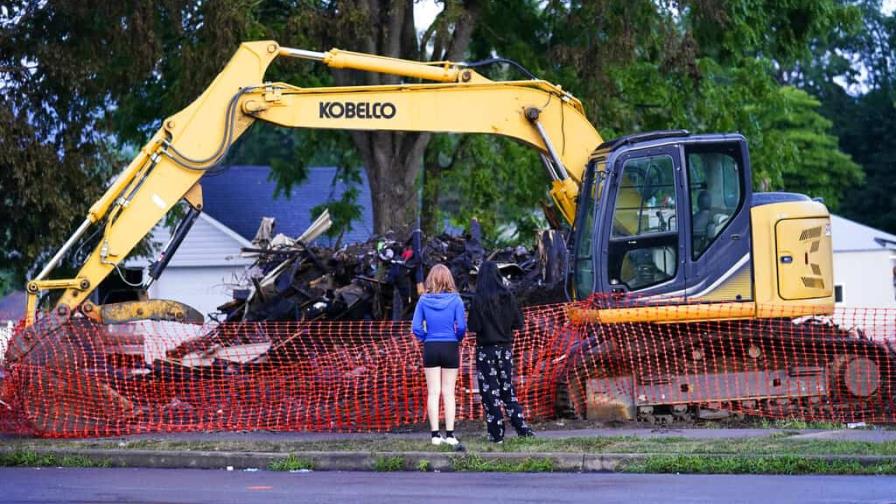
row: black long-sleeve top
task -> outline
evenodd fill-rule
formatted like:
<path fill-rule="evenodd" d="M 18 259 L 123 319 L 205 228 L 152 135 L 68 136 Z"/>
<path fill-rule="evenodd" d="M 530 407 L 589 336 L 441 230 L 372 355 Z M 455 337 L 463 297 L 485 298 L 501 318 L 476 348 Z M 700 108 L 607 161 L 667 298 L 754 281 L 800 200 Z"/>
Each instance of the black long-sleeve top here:
<path fill-rule="evenodd" d="M 503 293 L 495 299 L 483 299 L 476 297 L 471 304 L 468 320 L 468 330 L 476 332 L 477 345 L 481 346 L 492 345 L 509 345 L 513 343 L 513 331 L 522 328 L 524 322 L 522 313 L 514 296 L 509 293 Z"/>

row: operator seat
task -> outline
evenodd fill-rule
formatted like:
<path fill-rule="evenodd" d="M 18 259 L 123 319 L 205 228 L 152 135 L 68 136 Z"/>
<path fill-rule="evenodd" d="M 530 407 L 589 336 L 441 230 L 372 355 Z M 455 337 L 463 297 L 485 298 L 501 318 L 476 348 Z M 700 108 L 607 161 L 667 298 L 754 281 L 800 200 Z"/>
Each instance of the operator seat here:
<path fill-rule="evenodd" d="M 701 190 L 698 194 L 697 199 L 697 206 L 698 210 L 693 219 L 693 227 L 692 231 L 694 238 L 694 245 L 695 249 L 700 251 L 704 250 L 715 234 L 715 226 L 712 219 L 711 202 L 711 197 L 709 192 L 705 190 Z"/>

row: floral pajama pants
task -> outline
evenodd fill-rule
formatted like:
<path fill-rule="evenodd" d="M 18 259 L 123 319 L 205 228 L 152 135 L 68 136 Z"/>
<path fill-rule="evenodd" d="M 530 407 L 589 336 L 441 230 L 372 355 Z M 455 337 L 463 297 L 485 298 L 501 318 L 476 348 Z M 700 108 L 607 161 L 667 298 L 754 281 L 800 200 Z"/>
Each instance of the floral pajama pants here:
<path fill-rule="evenodd" d="M 501 345 L 477 346 L 477 375 L 481 400 L 486 416 L 487 428 L 490 441 L 496 442 L 504 440 L 504 414 L 501 409 L 502 403 L 512 425 L 520 435 L 526 435 L 530 430 L 523 417 L 523 412 L 516 396 L 512 380 L 513 360 L 510 346 Z"/>

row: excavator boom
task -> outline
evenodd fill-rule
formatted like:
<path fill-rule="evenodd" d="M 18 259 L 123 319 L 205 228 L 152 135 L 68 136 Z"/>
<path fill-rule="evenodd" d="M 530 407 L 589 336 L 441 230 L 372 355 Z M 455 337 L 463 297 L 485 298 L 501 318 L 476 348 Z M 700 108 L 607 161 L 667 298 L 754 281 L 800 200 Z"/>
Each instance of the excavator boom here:
<path fill-rule="evenodd" d="M 541 80 L 495 82 L 460 64 L 448 62 L 423 63 L 337 50 L 322 53 L 281 47 L 273 40 L 244 43 L 202 95 L 180 112 L 166 119 L 160 128 L 105 193 L 90 209 L 82 225 L 27 287 L 28 296 L 27 322 L 32 322 L 38 293 L 50 289 L 64 290 L 55 308 L 59 316 L 79 307 L 86 313 L 94 310 L 87 298 L 105 277 L 118 266 L 174 205 L 184 198 L 195 213 L 202 210 L 200 178 L 224 158 L 229 148 L 257 119 L 287 127 L 341 129 L 481 133 L 500 135 L 517 139 L 538 149 L 553 180 L 550 192 L 568 222 L 574 221 L 576 196 L 589 155 L 603 140 L 588 121 L 580 102 L 558 86 Z M 303 88 L 288 84 L 263 82 L 267 67 L 279 56 L 316 60 L 333 67 L 391 74 L 436 82 L 372 86 Z M 73 279 L 47 280 L 48 275 L 64 255 L 92 225 L 102 226 L 100 241 Z"/>

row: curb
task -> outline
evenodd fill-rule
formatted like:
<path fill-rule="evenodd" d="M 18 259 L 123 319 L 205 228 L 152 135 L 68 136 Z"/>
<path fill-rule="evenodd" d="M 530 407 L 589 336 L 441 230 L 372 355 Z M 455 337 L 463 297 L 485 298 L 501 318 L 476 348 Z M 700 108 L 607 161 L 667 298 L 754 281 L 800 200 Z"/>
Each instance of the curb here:
<path fill-rule="evenodd" d="M 629 463 L 642 461 L 652 456 L 677 456 L 669 453 L 606 453 L 602 454 L 537 452 L 516 453 L 370 452 L 349 451 L 343 452 L 307 451 L 286 453 L 260 452 L 187 451 L 51 448 L 28 449 L 36 454 L 60 457 L 79 457 L 118 468 L 211 469 L 232 469 L 236 470 L 255 469 L 267 470 L 272 463 L 285 460 L 291 456 L 308 464 L 316 471 L 430 471 L 455 472 L 455 464 L 467 458 L 489 463 L 523 464 L 534 461 L 548 462 L 552 472 L 617 472 Z M 866 466 L 877 463 L 896 462 L 896 457 L 864 455 L 806 455 L 802 458 L 831 462 L 840 461 L 853 462 Z M 747 455 L 723 454 L 719 458 L 772 457 L 781 455 Z M 2 447 L 0 455 L 12 454 L 24 450 Z"/>
<path fill-rule="evenodd" d="M 396 452 L 361 452 L 357 451 L 333 452 L 309 451 L 277 453 L 267 452 L 181 451 L 97 449 L 44 448 L 27 449 L 40 455 L 50 455 L 58 457 L 81 457 L 94 462 L 107 464 L 111 467 L 163 468 L 168 469 L 224 469 L 230 467 L 234 469 L 267 469 L 272 463 L 286 460 L 289 455 L 308 463 L 317 471 L 376 471 L 382 462 L 388 460 L 400 460 L 391 470 L 418 471 L 423 463 L 429 471 L 453 471 L 455 460 L 467 457 L 477 457 L 483 461 L 496 462 L 521 463 L 533 460 L 550 460 L 555 472 L 579 472 L 583 470 L 585 456 L 580 453 L 490 453 Z M 0 448 L 0 454 L 9 454 L 24 451 L 19 449 Z"/>

